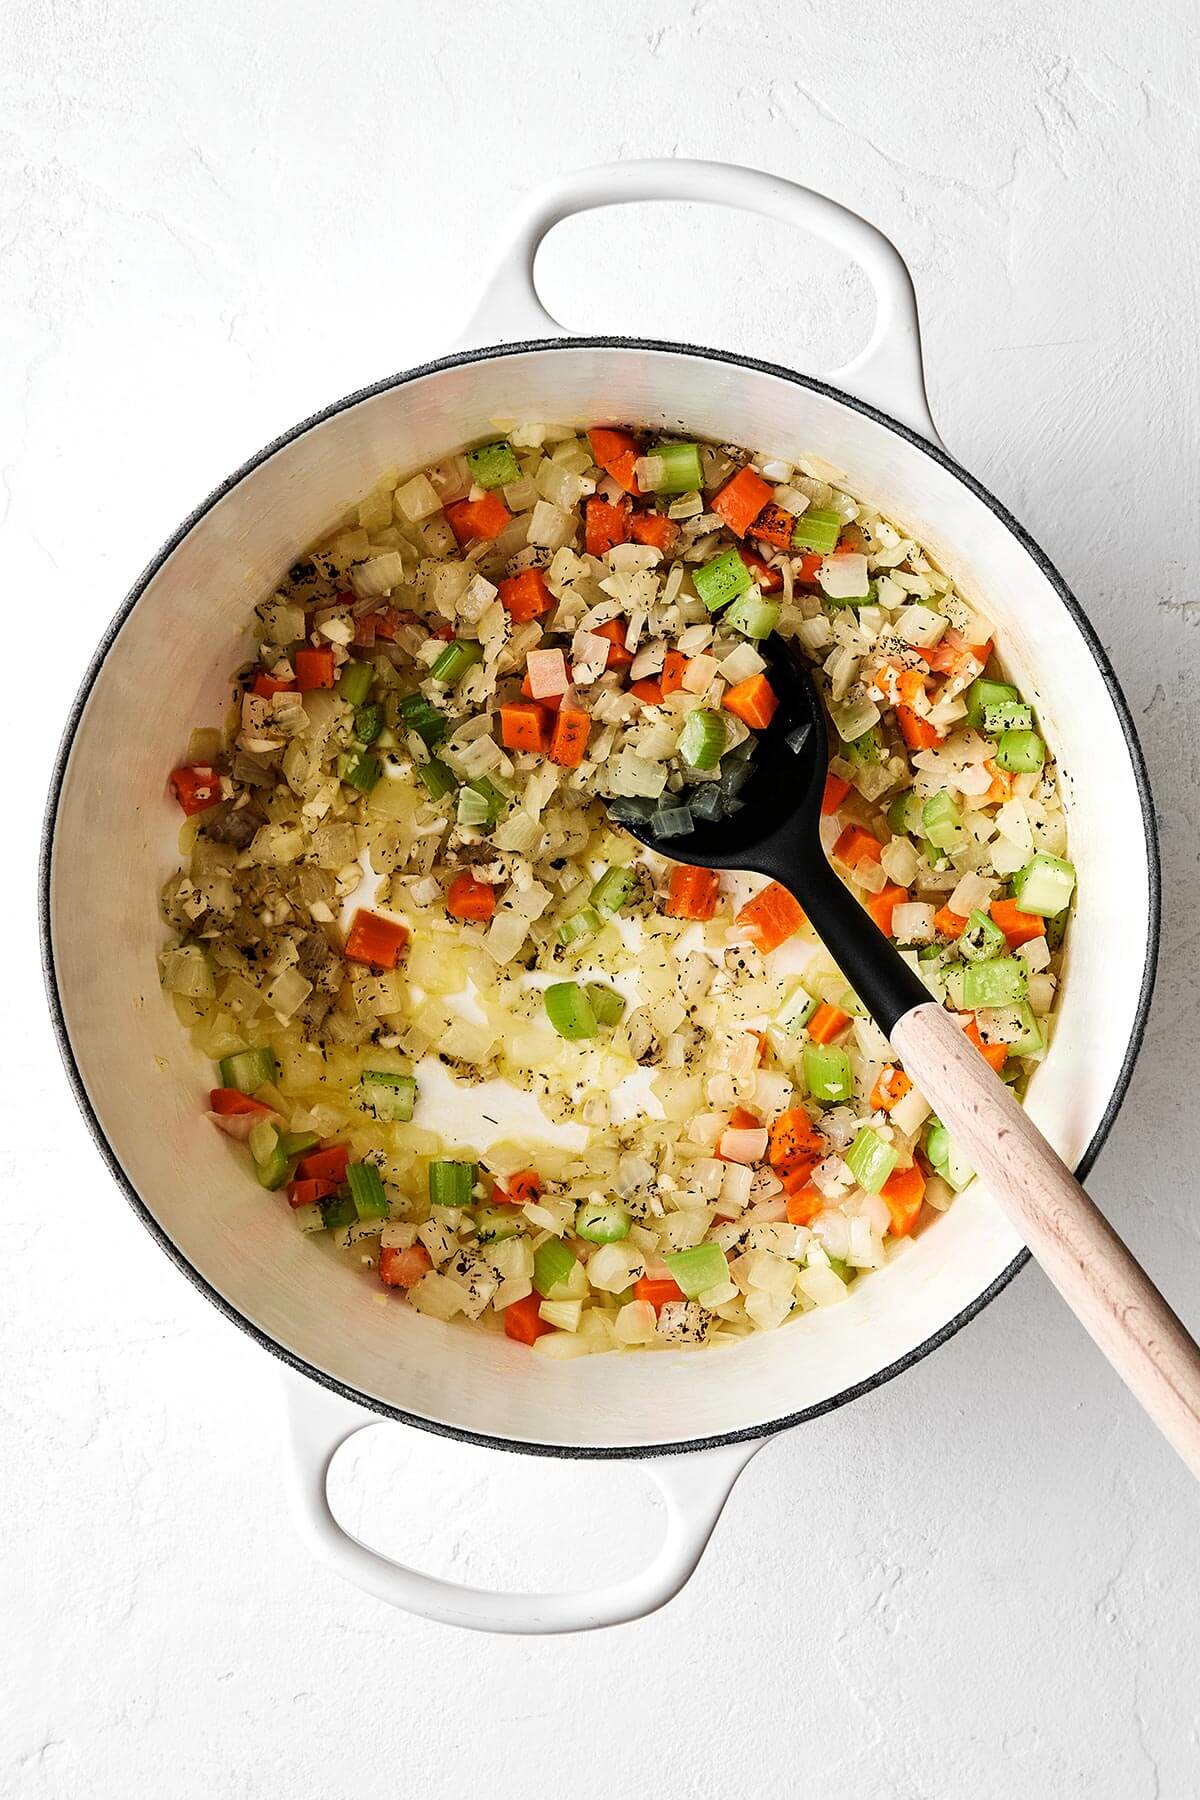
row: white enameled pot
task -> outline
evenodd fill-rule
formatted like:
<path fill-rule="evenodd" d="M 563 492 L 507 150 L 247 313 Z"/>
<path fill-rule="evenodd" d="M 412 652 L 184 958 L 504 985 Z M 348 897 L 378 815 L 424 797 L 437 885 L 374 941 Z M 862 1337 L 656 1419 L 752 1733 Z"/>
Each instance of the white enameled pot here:
<path fill-rule="evenodd" d="M 1012 676 L 1035 702 L 1063 778 L 1079 896 L 1053 1049 L 1030 1086 L 1029 1110 L 1067 1162 L 1086 1170 L 1111 1125 L 1131 1071 L 1146 1012 L 1157 944 L 1157 861 L 1147 779 L 1127 708 L 1096 636 L 1055 570 L 1007 512 L 940 448 L 925 402 L 912 282 L 896 250 L 871 226 L 824 197 L 755 171 L 698 162 L 627 163 L 562 179 L 530 203 L 477 315 L 509 341 L 453 355 L 344 400 L 274 442 L 201 505 L 139 581 L 102 641 L 68 723 L 48 809 L 44 859 L 44 942 L 50 999 L 73 1088 L 113 1174 L 163 1247 L 224 1312 L 288 1364 L 289 1463 L 298 1519 L 319 1553 L 376 1595 L 436 1619 L 498 1631 L 566 1631 L 636 1617 L 669 1599 L 693 1569 L 737 1474 L 764 1439 L 874 1388 L 944 1340 L 1001 1289 L 1026 1259 L 1021 1244 L 979 1183 L 840 1305 L 725 1351 L 544 1360 L 505 1339 L 376 1303 L 375 1289 L 318 1252 L 275 1204 L 247 1205 L 244 1159 L 203 1117 L 210 1072 L 191 1051 L 157 979 L 157 889 L 177 861 L 178 813 L 163 784 L 194 722 L 220 718 L 252 608 L 308 542 L 387 466 L 418 469 L 512 418 L 631 421 L 767 449 L 786 459 L 814 453 L 847 470 L 853 489 L 911 528 L 992 621 Z M 537 246 L 554 223 L 579 210 L 641 200 L 695 200 L 742 208 L 814 231 L 859 261 L 875 287 L 878 320 L 867 351 L 828 383 L 720 351 L 638 340 L 564 337 L 537 300 L 532 271 Z M 667 1539 L 644 1573 L 603 1593 L 557 1596 L 491 1595 L 446 1584 L 390 1562 L 342 1532 L 326 1502 L 325 1475 L 336 1447 L 378 1414 L 499 1448 L 584 1457 L 647 1456 L 668 1504 Z"/>

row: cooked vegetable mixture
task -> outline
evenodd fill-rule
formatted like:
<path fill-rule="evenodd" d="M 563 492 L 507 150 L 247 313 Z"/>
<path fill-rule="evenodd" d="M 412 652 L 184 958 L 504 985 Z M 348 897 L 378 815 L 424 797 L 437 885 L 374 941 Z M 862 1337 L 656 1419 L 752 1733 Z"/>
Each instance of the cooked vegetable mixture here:
<path fill-rule="evenodd" d="M 208 1113 L 300 1230 L 331 1243 L 396 1300 L 443 1321 L 462 1317 L 553 1356 L 722 1342 L 831 1303 L 952 1200 L 973 1175 L 786 891 L 684 865 L 642 849 L 621 823 L 648 819 L 660 843 L 736 809 L 776 703 L 757 646 L 773 632 L 795 641 L 817 669 L 835 734 L 821 837 L 854 902 L 864 904 L 993 1067 L 1019 1090 L 1046 1049 L 1074 878 L 1054 771 L 1031 704 L 995 668 L 990 628 L 912 538 L 855 497 L 831 466 L 617 429 L 525 425 L 415 475 L 388 474 L 258 607 L 255 655 L 239 669 L 225 729 L 197 731 L 169 784 L 184 813 L 183 866 L 166 885 L 162 982 L 216 1073 Z"/>

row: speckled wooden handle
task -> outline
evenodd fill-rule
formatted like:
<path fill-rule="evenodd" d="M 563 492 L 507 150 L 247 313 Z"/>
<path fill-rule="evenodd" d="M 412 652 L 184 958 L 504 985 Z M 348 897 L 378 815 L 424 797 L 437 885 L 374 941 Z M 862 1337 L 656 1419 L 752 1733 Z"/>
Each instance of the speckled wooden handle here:
<path fill-rule="evenodd" d="M 1150 1417 L 1196 1476 L 1200 1478 L 1200 1348 L 1098 1209 L 1013 1096 L 979 1055 L 951 1014 L 934 1001 L 909 1011 L 892 1030 L 892 1041 L 909 1074 L 949 1129 L 956 1145 L 1015 1224 L 1036 1259 Z"/>

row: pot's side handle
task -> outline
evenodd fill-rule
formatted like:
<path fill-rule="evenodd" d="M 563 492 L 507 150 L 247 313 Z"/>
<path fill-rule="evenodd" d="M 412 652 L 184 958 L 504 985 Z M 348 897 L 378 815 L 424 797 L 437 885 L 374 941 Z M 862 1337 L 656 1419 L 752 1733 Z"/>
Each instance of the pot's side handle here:
<path fill-rule="evenodd" d="M 356 1431 L 380 1422 L 378 1415 L 347 1402 L 310 1381 L 289 1373 L 285 1376 L 287 1433 L 285 1455 L 290 1498 L 297 1526 L 312 1551 L 342 1577 L 385 1602 L 439 1623 L 502 1634 L 556 1634 L 620 1624 L 650 1614 L 669 1601 L 692 1575 L 739 1474 L 765 1440 L 758 1439 L 687 1454 L 648 1460 L 644 1465 L 662 1493 L 668 1519 L 664 1540 L 653 1560 L 636 1575 L 597 1591 L 542 1595 L 496 1593 L 447 1582 L 386 1558 L 343 1529 L 328 1505 L 327 1476 L 334 1454 Z"/>
<path fill-rule="evenodd" d="M 813 190 L 756 169 L 698 160 L 661 159 L 623 162 L 567 174 L 550 181 L 529 196 L 516 219 L 511 238 L 460 341 L 459 348 L 561 334 L 562 329 L 541 304 L 534 279 L 534 263 L 540 243 L 555 225 L 573 214 L 630 202 L 687 201 L 729 206 L 794 225 L 826 240 L 859 264 L 871 280 L 876 302 L 876 316 L 871 338 L 861 353 L 843 368 L 827 373 L 829 381 L 938 442 L 925 391 L 916 299 L 909 270 L 895 245 L 876 227 L 845 206 Z"/>

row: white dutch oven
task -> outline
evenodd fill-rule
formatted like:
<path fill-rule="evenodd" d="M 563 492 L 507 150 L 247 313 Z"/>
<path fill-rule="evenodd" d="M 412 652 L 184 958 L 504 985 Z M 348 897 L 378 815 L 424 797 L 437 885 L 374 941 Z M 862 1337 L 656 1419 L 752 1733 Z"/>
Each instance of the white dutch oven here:
<path fill-rule="evenodd" d="M 102 641 L 68 724 L 49 804 L 44 860 L 44 942 L 50 998 L 74 1091 L 114 1175 L 162 1246 L 223 1311 L 289 1365 L 290 1458 L 299 1519 L 317 1550 L 351 1579 L 388 1601 L 441 1620 L 500 1631 L 555 1631 L 610 1623 L 649 1612 L 676 1591 L 694 1567 L 737 1474 L 765 1439 L 876 1387 L 942 1342 L 1001 1290 L 1026 1260 L 1021 1244 L 979 1183 L 842 1305 L 721 1352 L 545 1361 L 507 1340 L 376 1304 L 375 1290 L 314 1249 L 275 1205 L 248 1206 L 243 1163 L 198 1105 L 211 1073 L 191 1052 L 157 981 L 156 889 L 175 864 L 178 814 L 163 790 L 191 724 L 223 714 L 229 669 L 252 608 L 310 540 L 386 467 L 420 468 L 510 417 L 634 421 L 767 449 L 786 459 L 813 452 L 848 470 L 854 489 L 909 526 L 993 621 L 1011 674 L 1035 701 L 1063 778 L 1080 893 L 1053 1051 L 1031 1085 L 1029 1110 L 1070 1166 L 1086 1171 L 1111 1125 L 1131 1072 L 1148 1004 L 1157 940 L 1157 863 L 1147 778 L 1127 708 L 1095 634 L 1053 567 L 1004 509 L 940 449 L 924 395 L 913 288 L 899 254 L 875 229 L 827 199 L 758 172 L 695 162 L 625 164 L 569 178 L 535 198 L 477 316 L 512 339 L 496 348 L 464 352 L 385 381 L 295 428 L 241 469 L 188 520 L 136 586 Z M 634 200 L 696 200 L 740 207 L 815 231 L 859 261 L 874 284 L 879 316 L 867 351 L 828 383 L 723 352 L 639 340 L 567 338 L 541 308 L 531 279 L 534 255 L 547 230 L 572 212 Z M 541 1597 L 487 1594 L 442 1583 L 385 1559 L 342 1532 L 327 1506 L 324 1480 L 335 1449 L 377 1414 L 498 1448 L 583 1457 L 647 1456 L 668 1504 L 667 1540 L 648 1570 L 604 1593 Z"/>

